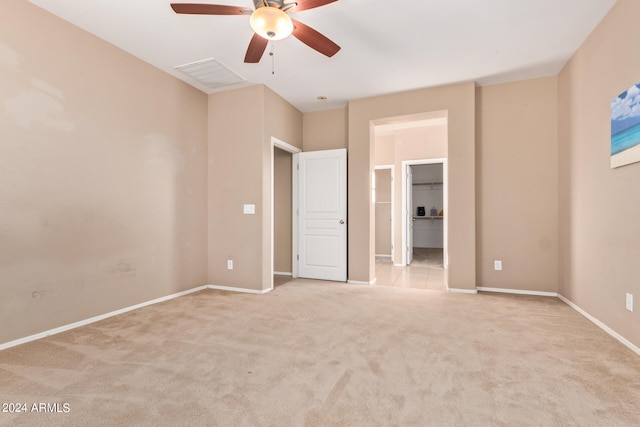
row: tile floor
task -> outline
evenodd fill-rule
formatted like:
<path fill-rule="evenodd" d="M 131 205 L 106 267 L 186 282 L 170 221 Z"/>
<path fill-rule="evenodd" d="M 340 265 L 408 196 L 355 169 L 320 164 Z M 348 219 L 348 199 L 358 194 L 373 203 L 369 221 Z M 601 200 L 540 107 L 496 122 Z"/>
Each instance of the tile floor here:
<path fill-rule="evenodd" d="M 442 249 L 438 249 L 414 248 L 414 260 L 409 266 L 403 267 L 396 267 L 389 258 L 376 258 L 376 285 L 429 289 L 446 291 L 446 272 L 443 267 L 443 254 Z"/>
<path fill-rule="evenodd" d="M 409 266 L 403 267 L 397 267 L 387 258 L 376 258 L 376 281 L 375 285 L 382 286 L 390 286 L 439 290 L 446 291 L 446 272 L 443 267 L 443 254 L 442 249 L 436 249 L 414 248 L 414 260 Z M 274 275 L 274 286 L 277 287 L 291 280 L 291 276 L 284 276 Z"/>

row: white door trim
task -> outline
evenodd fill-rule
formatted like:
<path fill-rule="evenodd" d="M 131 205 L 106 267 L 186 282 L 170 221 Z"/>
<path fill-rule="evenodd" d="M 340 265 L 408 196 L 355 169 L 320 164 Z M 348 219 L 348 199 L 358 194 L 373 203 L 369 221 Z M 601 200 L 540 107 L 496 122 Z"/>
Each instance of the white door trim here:
<path fill-rule="evenodd" d="M 279 139 L 271 136 L 270 162 L 271 166 L 270 200 L 271 220 L 271 245 L 270 268 L 270 290 L 273 290 L 274 286 L 273 278 L 274 274 L 275 235 L 275 214 L 274 191 L 275 172 L 274 169 L 274 159 L 275 155 L 274 152 L 275 148 L 278 148 L 289 153 L 294 154 L 301 152 L 302 150 Z M 292 177 L 292 205 L 295 206 L 293 203 L 295 202 L 296 194 L 293 190 L 293 175 Z M 293 238 L 292 245 L 295 245 L 295 235 Z M 292 212 L 292 221 L 294 221 L 295 217 Z"/>
<path fill-rule="evenodd" d="M 391 246 L 391 261 L 395 263 L 395 221 L 394 217 L 395 197 L 395 165 L 379 165 L 375 166 L 375 170 L 390 170 L 391 178 Z"/>
<path fill-rule="evenodd" d="M 406 206 L 407 196 L 407 167 L 415 165 L 438 164 L 443 164 L 443 208 L 444 212 L 443 223 L 443 256 L 444 268 L 448 269 L 448 179 L 447 158 L 434 158 L 432 159 L 408 160 L 402 162 L 402 207 L 403 211 L 402 220 L 402 265 L 407 265 L 407 258 L 406 254 L 407 238 Z"/>

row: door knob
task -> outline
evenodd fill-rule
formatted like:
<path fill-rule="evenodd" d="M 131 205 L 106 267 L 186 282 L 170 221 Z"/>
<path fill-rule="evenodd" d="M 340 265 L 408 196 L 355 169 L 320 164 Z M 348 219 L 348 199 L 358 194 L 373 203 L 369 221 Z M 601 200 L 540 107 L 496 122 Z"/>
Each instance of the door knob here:
<path fill-rule="evenodd" d="M 341 219 L 340 222 L 340 224 L 344 224 L 345 223 L 344 220 Z"/>

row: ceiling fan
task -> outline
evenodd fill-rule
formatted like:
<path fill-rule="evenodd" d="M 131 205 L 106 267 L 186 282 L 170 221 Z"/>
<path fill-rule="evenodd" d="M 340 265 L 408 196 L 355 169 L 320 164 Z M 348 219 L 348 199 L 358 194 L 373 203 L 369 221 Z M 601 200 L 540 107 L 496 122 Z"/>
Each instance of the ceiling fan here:
<path fill-rule="evenodd" d="M 259 62 L 270 40 L 279 40 L 292 35 L 313 49 L 329 57 L 333 56 L 340 50 L 339 46 L 325 36 L 314 29 L 294 19 L 290 18 L 288 14 L 315 8 L 337 1 L 336 0 L 254 0 L 255 10 L 246 7 L 225 5 L 190 3 L 172 3 L 171 7 L 177 14 L 224 15 L 241 15 L 250 16 L 250 24 L 254 32 L 246 53 L 244 63 L 255 63 Z"/>

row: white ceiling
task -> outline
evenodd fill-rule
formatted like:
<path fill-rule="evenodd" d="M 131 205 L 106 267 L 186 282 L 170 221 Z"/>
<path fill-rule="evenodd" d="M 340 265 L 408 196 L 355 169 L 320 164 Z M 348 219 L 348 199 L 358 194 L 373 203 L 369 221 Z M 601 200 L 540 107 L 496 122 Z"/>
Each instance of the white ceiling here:
<path fill-rule="evenodd" d="M 259 64 L 244 64 L 244 55 L 252 34 L 247 16 L 176 15 L 169 6 L 170 2 L 197 2 L 253 7 L 252 0 L 29 0 L 33 3 L 208 93 L 217 92 L 192 80 L 174 67 L 213 57 L 248 82 L 244 84 L 263 83 L 301 111 L 306 112 L 344 106 L 351 100 L 384 94 L 473 80 L 482 85 L 555 75 L 612 7 L 617 0 L 341 0 L 315 9 L 303 11 L 291 16 L 323 33 L 343 48 L 333 58 L 327 58 L 292 37 L 274 43 L 275 74 L 267 51 Z M 318 101 L 317 96 L 326 96 L 328 100 Z"/>

